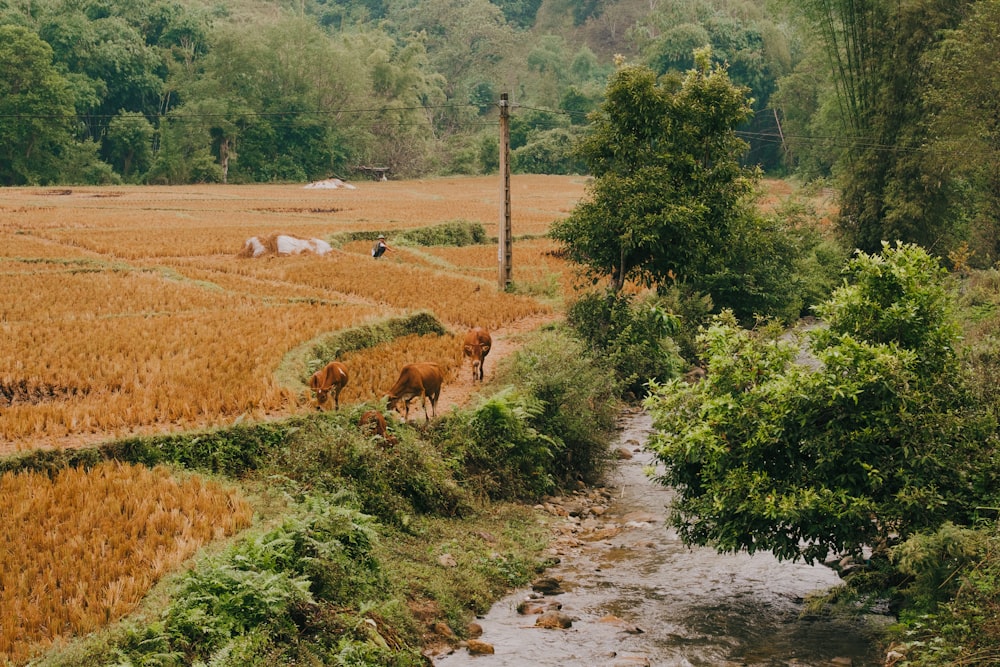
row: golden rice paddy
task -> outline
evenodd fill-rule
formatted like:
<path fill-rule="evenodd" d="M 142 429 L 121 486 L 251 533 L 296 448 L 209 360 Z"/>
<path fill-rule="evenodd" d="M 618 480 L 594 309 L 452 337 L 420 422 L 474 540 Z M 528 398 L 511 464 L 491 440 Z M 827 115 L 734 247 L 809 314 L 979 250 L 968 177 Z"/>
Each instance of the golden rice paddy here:
<path fill-rule="evenodd" d="M 517 241 L 514 247 L 514 294 L 497 291 L 497 247 L 398 247 L 377 261 L 369 257 L 370 242 L 351 242 L 325 256 L 237 258 L 247 238 L 281 233 L 328 240 L 341 233 L 363 231 L 393 232 L 456 221 L 479 222 L 496 237 L 500 218 L 498 177 L 463 177 L 394 182 L 358 182 L 355 189 L 305 189 L 300 185 L 146 187 L 5 188 L 0 208 L 0 325 L 5 348 L 0 360 L 0 454 L 39 448 L 73 446 L 126 435 L 225 425 L 239 418 L 268 418 L 307 408 L 300 386 L 281 385 L 274 374 L 289 352 L 343 328 L 428 309 L 455 335 L 476 324 L 494 329 L 554 310 L 568 282 L 568 266 L 550 254 L 552 243 L 544 239 Z M 511 184 L 513 235 L 542 236 L 553 222 L 569 214 L 585 190 L 585 178 L 516 175 Z M 448 368 L 460 362 L 453 338 L 432 342 L 422 337 L 425 349 L 399 345 L 358 353 L 350 361 L 354 378 L 341 398 L 356 402 L 384 395 L 404 362 L 437 361 Z"/>
<path fill-rule="evenodd" d="M 91 470 L 67 468 L 53 478 L 41 473 L 4 474 L 0 479 L 0 544 L 0 611 L 4 620 L 0 625 L 0 662 L 20 664 L 59 638 L 90 633 L 134 610 L 155 581 L 197 551 L 207 541 L 231 534 L 251 524 L 252 508 L 235 493 L 195 476 L 180 481 L 164 468 L 154 469 L 106 462 Z"/>
<path fill-rule="evenodd" d="M 241 418 L 271 418 L 313 407 L 304 384 L 288 383 L 287 362 L 306 346 L 340 330 L 421 310 L 431 311 L 450 331 L 442 336 L 407 336 L 344 356 L 351 380 L 341 396 L 342 403 L 377 400 L 389 390 L 403 364 L 418 361 L 440 362 L 451 382 L 462 364 L 460 336 L 468 326 L 500 327 L 554 311 L 558 300 L 497 291 L 496 247 L 462 249 L 399 247 L 376 262 L 369 255 L 370 242 L 351 242 L 329 254 L 242 259 L 237 256 L 247 238 L 278 233 L 328 240 L 343 232 L 393 232 L 454 221 L 480 222 L 495 237 L 499 219 L 499 183 L 497 178 L 461 178 L 357 184 L 357 189 L 312 190 L 297 185 L 6 189 L 0 205 L 0 324 L 4 353 L 0 357 L 0 454 L 95 443 L 120 436 L 223 425 Z M 0 588 L 0 616 L 17 623 L 0 623 L 0 661 L 21 664 L 57 639 L 86 634 L 130 613 L 156 581 L 208 541 L 249 526 L 252 511 L 240 497 L 194 475 L 180 480 L 166 470 L 107 463 L 89 471 L 68 468 L 53 478 L 31 473 L 0 476 Z M 583 179 L 558 177 L 514 177 L 512 226 L 516 235 L 538 235 L 571 210 L 584 191 Z M 520 265 L 515 259 L 514 281 L 554 280 L 567 267 L 533 247 L 549 242 L 525 241 Z"/>

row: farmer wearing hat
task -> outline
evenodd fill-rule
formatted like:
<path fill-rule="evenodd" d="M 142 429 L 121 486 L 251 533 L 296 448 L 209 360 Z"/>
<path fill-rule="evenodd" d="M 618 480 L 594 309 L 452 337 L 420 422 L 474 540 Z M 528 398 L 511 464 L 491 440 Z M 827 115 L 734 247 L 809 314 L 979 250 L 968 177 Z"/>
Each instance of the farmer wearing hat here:
<path fill-rule="evenodd" d="M 383 255 L 386 251 L 393 250 L 385 243 L 385 236 L 382 234 L 380 234 L 377 241 L 372 249 L 372 256 L 377 259 Z"/>

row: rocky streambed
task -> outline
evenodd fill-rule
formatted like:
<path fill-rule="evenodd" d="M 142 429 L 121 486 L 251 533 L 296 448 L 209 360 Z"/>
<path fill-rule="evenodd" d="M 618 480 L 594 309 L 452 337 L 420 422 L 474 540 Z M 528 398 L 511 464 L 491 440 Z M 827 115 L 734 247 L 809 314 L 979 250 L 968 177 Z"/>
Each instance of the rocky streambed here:
<path fill-rule="evenodd" d="M 478 620 L 475 639 L 431 658 L 437 667 L 610 666 L 719 666 L 867 667 L 881 664 L 872 637 L 873 618 L 849 618 L 808 611 L 807 598 L 839 584 L 839 576 L 826 566 L 779 562 L 769 554 L 720 555 L 711 549 L 685 547 L 665 522 L 671 490 L 650 480 L 646 472 L 656 461 L 643 447 L 652 426 L 647 414 L 637 411 L 623 415 L 617 450 L 620 461 L 605 487 L 588 490 L 542 505 L 542 509 L 558 517 L 551 552 L 561 561 L 527 589 L 519 590 L 494 605 L 486 616 Z"/>

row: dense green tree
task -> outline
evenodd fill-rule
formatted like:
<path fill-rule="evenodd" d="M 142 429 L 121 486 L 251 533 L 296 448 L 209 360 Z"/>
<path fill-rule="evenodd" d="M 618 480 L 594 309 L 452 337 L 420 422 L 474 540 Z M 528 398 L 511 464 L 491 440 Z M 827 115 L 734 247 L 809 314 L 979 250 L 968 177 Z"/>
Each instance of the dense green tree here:
<path fill-rule="evenodd" d="M 570 258 L 586 267 L 596 277 L 609 275 L 616 292 L 631 278 L 651 285 L 675 276 L 701 275 L 715 250 L 726 244 L 735 214 L 742 213 L 753 190 L 756 173 L 739 166 L 738 159 L 746 146 L 735 134 L 735 127 L 749 116 L 750 110 L 743 90 L 732 85 L 723 68 L 709 64 L 708 54 L 701 51 L 701 62 L 682 80 L 676 78 L 658 81 L 654 71 L 642 66 L 623 66 L 608 83 L 606 98 L 580 148 L 594 178 L 588 198 L 577 206 L 570 216 L 554 225 L 552 235 L 563 244 Z"/>
<path fill-rule="evenodd" d="M 538 10 L 542 3 L 542 0 L 490 0 L 495 4 L 501 8 L 508 23 L 519 28 L 530 28 L 534 23 Z"/>
<path fill-rule="evenodd" d="M 60 177 L 59 153 L 71 145 L 74 122 L 73 98 L 69 82 L 54 68 L 52 49 L 35 34 L 26 28 L 12 25 L 0 25 L 0 185 L 16 185 L 53 182 Z"/>
<path fill-rule="evenodd" d="M 125 180 L 133 180 L 147 171 L 152 162 L 152 143 L 156 130 L 143 114 L 136 112 L 121 112 L 112 119 L 109 125 L 105 142 L 106 150 L 110 161 Z"/>
<path fill-rule="evenodd" d="M 77 104 L 87 137 L 99 142 L 103 140 L 109 121 L 121 110 L 139 112 L 151 116 L 156 113 L 167 71 L 161 51 L 149 43 L 144 32 L 146 6 L 110 5 L 94 2 L 78 4 L 69 3 L 52 3 L 45 6 L 47 10 L 39 18 L 38 34 L 53 47 L 56 59 L 67 72 L 84 78 L 95 95 L 78 100 Z"/>
<path fill-rule="evenodd" d="M 969 16 L 957 30 L 946 34 L 945 39 L 927 56 L 931 83 L 926 92 L 928 106 L 937 110 L 930 120 L 930 134 L 934 139 L 931 152 L 932 158 L 957 177 L 967 180 L 970 186 L 965 190 L 970 211 L 968 228 L 970 245 L 977 256 L 972 261 L 985 266 L 995 264 L 1000 257 L 1000 116 L 997 112 L 997 102 L 1000 98 L 1000 49 L 996 28 L 1000 23 L 1000 0 L 981 0 L 973 5 Z"/>
<path fill-rule="evenodd" d="M 533 133 L 527 141 L 511 153 L 511 170 L 515 173 L 558 174 L 577 174 L 585 172 L 586 166 L 575 156 L 575 147 L 579 139 L 578 134 L 568 128 L 557 128 Z"/>
<path fill-rule="evenodd" d="M 507 24 L 500 8 L 486 0 L 401 0 L 391 8 L 389 19 L 398 35 L 421 34 L 425 43 L 430 67 L 445 78 L 447 98 L 462 103 L 467 103 L 472 89 L 482 81 L 498 82 L 502 85 L 507 84 L 504 69 L 504 61 L 512 56 L 516 40 L 513 28 Z"/>
<path fill-rule="evenodd" d="M 850 143 L 843 130 L 843 120 L 831 73 L 821 49 L 814 44 L 808 47 L 805 54 L 791 72 L 778 79 L 777 88 L 770 101 L 771 110 L 780 118 L 779 137 L 784 153 L 783 164 L 806 181 L 831 177 Z"/>
<path fill-rule="evenodd" d="M 923 56 L 939 42 L 943 31 L 957 26 L 970 1 L 966 0 L 909 0 L 898 3 L 881 0 L 805 0 L 795 5 L 803 8 L 821 38 L 833 70 L 843 116 L 853 140 L 840 167 L 843 180 L 839 226 L 853 245 L 868 252 L 877 252 L 883 240 L 901 240 L 947 251 L 960 241 L 953 223 L 954 192 L 933 161 L 927 159 L 928 120 L 934 110 L 927 105 L 923 90 L 929 74 Z"/>
<path fill-rule="evenodd" d="M 753 318 L 753 307 L 762 303 L 749 298 L 789 282 L 792 262 L 786 245 L 774 244 L 773 264 L 761 262 L 757 253 L 766 243 L 756 237 L 770 233 L 754 208 L 758 171 L 739 164 L 746 145 L 734 131 L 752 113 L 745 90 L 732 84 L 723 66 L 711 64 L 708 51 L 697 52 L 697 66 L 682 78 L 675 75 L 661 80 L 648 67 L 625 66 L 611 78 L 603 104 L 580 148 L 593 177 L 587 198 L 565 219 L 554 224 L 551 235 L 563 245 L 568 257 L 583 266 L 595 280 L 610 276 L 613 291 L 620 291 L 628 280 L 664 287 L 680 279 L 699 289 L 718 289 L 711 294 L 718 307 L 735 306 L 741 317 Z M 732 266 L 739 266 L 740 276 L 732 276 Z"/>
<path fill-rule="evenodd" d="M 679 491 L 672 520 L 687 544 L 713 545 L 722 551 L 770 551 L 782 559 L 822 560 L 830 551 L 860 553 L 864 546 L 883 547 L 892 540 L 951 521 L 963 525 L 973 521 L 977 505 L 988 504 L 998 490 L 990 487 L 996 452 L 996 419 L 973 399 L 956 351 L 959 333 L 940 263 L 915 245 L 884 246 L 882 255 L 859 254 L 847 266 L 848 281 L 817 311 L 827 324 L 807 334 L 811 363 L 802 362 L 800 346 L 780 337 L 781 329 L 744 330 L 723 314 L 701 336 L 707 368 L 706 380 L 692 387 L 678 382 L 658 386 L 649 402 L 657 432 L 651 443 L 667 469 L 661 480 Z"/>

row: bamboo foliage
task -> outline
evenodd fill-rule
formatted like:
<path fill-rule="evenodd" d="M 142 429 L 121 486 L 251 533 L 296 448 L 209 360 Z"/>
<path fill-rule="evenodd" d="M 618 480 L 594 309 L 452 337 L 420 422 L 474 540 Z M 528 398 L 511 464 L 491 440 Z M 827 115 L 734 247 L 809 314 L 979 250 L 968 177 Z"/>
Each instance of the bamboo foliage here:
<path fill-rule="evenodd" d="M 22 662 L 57 638 L 91 632 L 131 612 L 157 579 L 191 555 L 205 542 L 230 534 L 249 525 L 253 514 L 249 504 L 232 491 L 196 476 L 177 480 L 167 469 L 104 463 L 88 471 L 72 468 L 61 471 L 54 479 L 39 473 L 4 474 L 0 479 L 0 537 L 0 607 L 4 614 L 0 626 L 0 661 Z"/>

